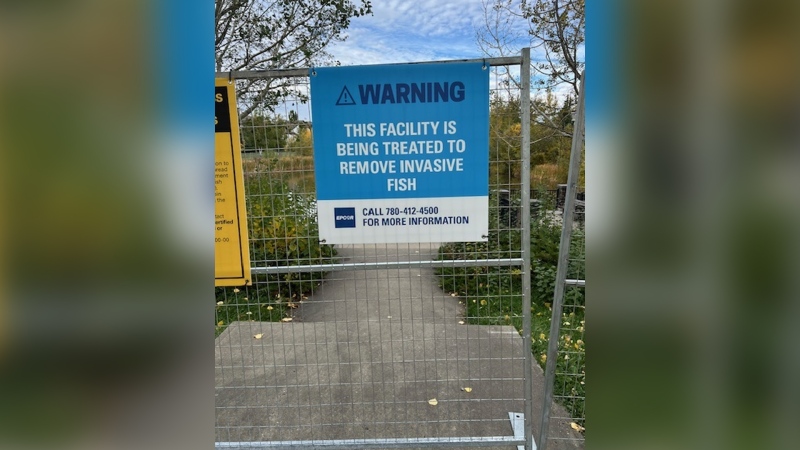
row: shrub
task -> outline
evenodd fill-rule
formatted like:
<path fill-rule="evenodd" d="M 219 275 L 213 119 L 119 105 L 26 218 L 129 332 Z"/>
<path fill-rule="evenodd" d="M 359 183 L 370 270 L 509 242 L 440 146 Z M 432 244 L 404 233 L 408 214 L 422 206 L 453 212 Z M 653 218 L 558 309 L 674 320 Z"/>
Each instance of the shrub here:
<path fill-rule="evenodd" d="M 335 255 L 333 246 L 318 243 L 318 228 L 314 194 L 293 191 L 270 171 L 255 171 L 245 175 L 246 205 L 252 266 L 294 266 L 330 263 Z M 231 321 L 242 320 L 277 321 L 288 316 L 290 310 L 307 297 L 324 278 L 324 273 L 305 273 L 294 272 L 281 274 L 260 274 L 253 276 L 253 285 L 240 288 L 216 288 L 217 313 L 216 326 L 218 335 Z M 254 163 L 258 168 L 270 167 L 263 163 Z"/>
<path fill-rule="evenodd" d="M 522 332 L 522 274 L 518 268 L 478 266 L 462 268 L 448 267 L 437 269 L 440 285 L 444 290 L 459 295 L 465 304 L 467 323 L 479 325 L 512 325 Z M 532 354 L 544 369 L 548 343 L 561 234 L 561 222 L 546 212 L 554 210 L 554 201 L 542 191 L 537 196 L 544 200 L 540 219 L 531 221 L 531 250 Z M 585 289 L 573 287 L 565 291 L 562 324 L 558 346 L 559 350 L 556 373 L 555 394 L 563 399 L 562 403 L 573 416 L 580 419 L 585 428 L 585 344 L 583 340 L 585 321 Z M 508 224 L 501 224 L 497 209 L 490 211 L 490 234 L 487 242 L 447 243 L 440 247 L 438 256 L 440 260 L 460 260 L 520 257 L 521 234 L 518 229 L 507 229 Z M 585 278 L 585 232 L 577 228 L 572 234 L 567 278 Z"/>

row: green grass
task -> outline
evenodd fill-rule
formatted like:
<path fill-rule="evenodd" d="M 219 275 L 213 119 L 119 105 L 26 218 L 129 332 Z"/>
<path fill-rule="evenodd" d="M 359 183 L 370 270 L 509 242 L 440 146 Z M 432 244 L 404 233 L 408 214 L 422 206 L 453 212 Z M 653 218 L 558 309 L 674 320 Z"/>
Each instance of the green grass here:
<path fill-rule="evenodd" d="M 256 275 L 253 285 L 235 288 L 231 287 L 215 287 L 215 296 L 217 301 L 215 319 L 215 337 L 223 332 L 228 325 L 235 321 L 253 321 L 276 322 L 289 318 L 293 309 L 298 307 L 301 302 L 305 301 L 313 289 L 321 283 L 324 277 L 324 273 L 306 274 L 303 281 L 298 280 L 300 274 L 264 275 Z"/>
<path fill-rule="evenodd" d="M 307 157 L 288 156 L 277 158 L 273 154 L 261 157 L 251 157 L 244 163 L 246 202 L 250 258 L 253 266 L 295 266 L 331 263 L 336 253 L 333 246 L 318 243 L 318 225 L 314 210 L 315 200 L 313 187 L 299 181 L 314 173 Z M 217 337 L 232 321 L 280 321 L 290 317 L 292 309 L 297 307 L 324 279 L 325 273 L 295 273 L 255 275 L 251 286 L 223 288 L 215 288 L 216 313 L 215 322 L 215 333 Z"/>
<path fill-rule="evenodd" d="M 229 324 L 235 321 L 256 321 L 277 322 L 289 316 L 290 307 L 286 301 L 276 296 L 273 301 L 270 295 L 270 291 L 258 285 L 238 288 L 215 288 L 216 300 L 217 300 L 215 333 L 216 337 L 225 330 Z"/>
<path fill-rule="evenodd" d="M 499 267 L 468 267 L 464 268 L 441 268 L 436 270 L 441 288 L 462 298 L 466 309 L 466 323 L 477 325 L 513 325 L 521 334 L 523 317 L 522 304 L 522 273 L 519 268 Z M 554 392 L 557 399 L 576 420 L 577 425 L 585 428 L 585 288 L 571 287 L 566 290 L 563 303 L 562 325 L 558 345 L 559 349 Z M 557 223 L 543 221 L 531 224 L 532 245 L 531 296 L 532 339 L 532 354 L 541 367 L 545 367 L 552 313 L 552 304 L 561 228 Z M 487 243 L 446 243 L 439 248 L 439 260 L 519 257 L 520 231 L 505 230 L 491 232 Z M 568 278 L 585 278 L 585 236 L 582 230 L 575 230 L 572 238 Z M 494 213 L 490 219 L 494 225 L 490 228 L 497 229 L 497 217 Z"/>

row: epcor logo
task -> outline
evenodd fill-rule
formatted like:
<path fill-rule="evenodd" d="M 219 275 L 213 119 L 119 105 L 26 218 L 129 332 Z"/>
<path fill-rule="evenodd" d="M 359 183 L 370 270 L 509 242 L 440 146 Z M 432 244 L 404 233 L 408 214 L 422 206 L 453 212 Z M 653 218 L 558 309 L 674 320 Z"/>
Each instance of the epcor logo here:
<path fill-rule="evenodd" d="M 354 206 L 349 208 L 334 208 L 335 224 L 335 228 L 356 228 L 355 210 Z"/>

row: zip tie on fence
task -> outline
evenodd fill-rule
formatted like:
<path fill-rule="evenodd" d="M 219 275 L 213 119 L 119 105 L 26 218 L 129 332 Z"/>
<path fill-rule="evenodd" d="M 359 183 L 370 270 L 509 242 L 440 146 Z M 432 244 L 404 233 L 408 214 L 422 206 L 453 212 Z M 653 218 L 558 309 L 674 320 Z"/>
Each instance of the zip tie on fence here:
<path fill-rule="evenodd" d="M 482 70 L 486 70 L 487 68 L 486 59 L 483 59 L 483 61 Z"/>
<path fill-rule="evenodd" d="M 233 75 L 232 77 L 233 72 L 231 69 L 229 72 L 228 83 L 231 84 L 232 84 L 233 80 Z"/>
<path fill-rule="evenodd" d="M 315 69 L 313 66 L 310 68 L 310 72 L 311 76 L 316 76 L 317 74 Z"/>

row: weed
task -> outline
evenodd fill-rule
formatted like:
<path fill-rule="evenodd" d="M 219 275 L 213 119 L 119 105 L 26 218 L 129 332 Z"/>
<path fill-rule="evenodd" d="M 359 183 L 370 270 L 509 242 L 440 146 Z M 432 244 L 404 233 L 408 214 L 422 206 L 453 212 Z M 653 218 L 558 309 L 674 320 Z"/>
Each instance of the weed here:
<path fill-rule="evenodd" d="M 307 156 L 293 156 L 283 157 L 270 156 L 249 158 L 245 163 L 245 188 L 251 263 L 258 267 L 293 266 L 330 263 L 335 255 L 334 247 L 318 243 L 318 227 L 313 189 L 309 192 L 307 184 L 301 182 L 294 188 L 285 179 L 303 179 L 310 170 L 313 178 L 313 169 Z M 216 306 L 216 335 L 220 333 L 233 321 L 247 320 L 260 321 L 281 321 L 322 282 L 326 273 L 309 273 L 291 272 L 279 274 L 256 274 L 252 285 L 239 288 L 215 288 Z"/>
<path fill-rule="evenodd" d="M 517 268 L 480 266 L 476 267 L 449 267 L 437 269 L 440 285 L 445 291 L 459 295 L 466 304 L 466 323 L 478 325 L 512 325 L 522 333 L 522 272 Z M 561 224 L 546 214 L 542 219 L 531 221 L 531 284 L 532 352 L 539 365 L 545 366 L 549 336 L 561 230 Z M 572 287 L 566 290 L 563 301 L 564 311 L 558 346 L 558 359 L 556 368 L 555 395 L 566 409 L 585 426 L 585 289 Z M 487 242 L 455 243 L 442 244 L 437 258 L 443 260 L 454 259 L 458 260 L 519 257 L 521 253 L 521 232 L 502 228 L 500 213 L 496 209 L 490 211 L 490 233 Z M 585 232 L 576 229 L 572 234 L 567 278 L 583 278 L 585 274 Z M 554 206 L 546 201 L 541 210 L 548 211 Z"/>

